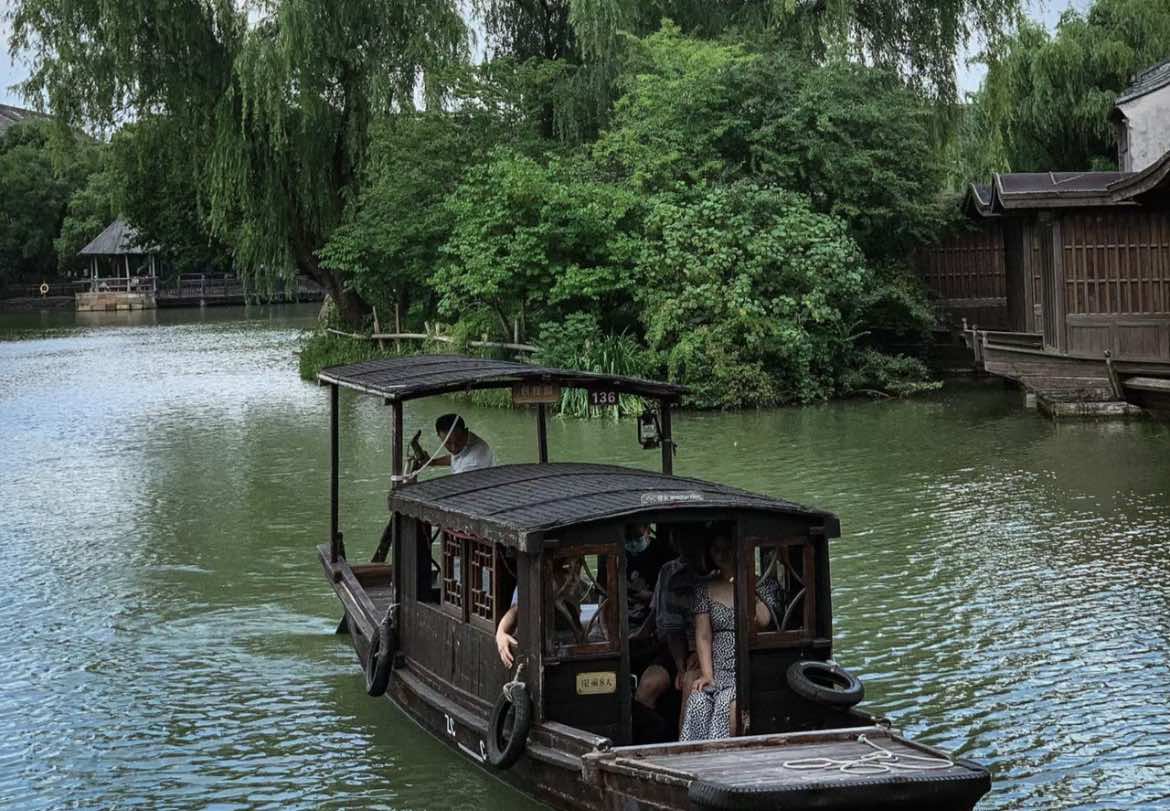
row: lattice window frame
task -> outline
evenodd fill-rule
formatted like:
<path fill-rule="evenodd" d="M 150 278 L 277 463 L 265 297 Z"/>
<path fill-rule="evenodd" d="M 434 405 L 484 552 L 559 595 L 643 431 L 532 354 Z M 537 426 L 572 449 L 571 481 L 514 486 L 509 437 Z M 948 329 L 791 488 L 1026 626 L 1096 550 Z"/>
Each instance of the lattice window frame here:
<path fill-rule="evenodd" d="M 617 547 L 606 545 L 590 545 L 545 553 L 542 563 L 543 581 L 542 615 L 543 621 L 543 642 L 546 655 L 559 660 L 572 659 L 604 658 L 619 654 L 621 649 L 620 624 L 625 620 L 619 595 L 623 593 L 618 584 L 624 573 L 619 565 L 620 555 Z M 610 638 L 604 641 L 573 643 L 557 639 L 554 576 L 555 560 L 565 558 L 586 558 L 590 556 L 605 557 L 605 568 L 598 567 L 596 573 L 583 564 L 582 573 L 599 588 L 603 597 L 593 621 L 604 623 L 609 631 Z M 603 570 L 605 582 L 610 584 L 607 592 L 600 588 Z"/>
<path fill-rule="evenodd" d="M 496 546 L 493 542 L 472 536 L 466 539 L 468 580 L 467 596 L 469 622 L 474 625 L 494 633 L 499 618 L 497 610 L 497 578 L 498 558 Z M 486 570 L 488 577 L 485 585 L 483 575 Z"/>
<path fill-rule="evenodd" d="M 784 609 L 775 613 L 780 626 L 779 630 L 757 630 L 752 622 L 750 628 L 750 648 L 757 649 L 805 644 L 816 639 L 816 609 L 818 596 L 816 589 L 816 553 L 811 539 L 804 537 L 786 538 L 749 538 L 754 593 L 755 587 L 771 567 L 773 552 L 780 556 L 775 565 L 786 568 L 778 578 L 784 593 Z M 801 571 L 797 572 L 789 563 L 798 557 L 801 563 Z M 764 572 L 756 572 L 757 562 L 762 559 Z"/>
<path fill-rule="evenodd" d="M 443 610 L 466 621 L 467 617 L 467 601 L 465 597 L 467 593 L 466 539 L 458 534 L 443 529 L 441 551 L 441 592 L 440 603 Z"/>

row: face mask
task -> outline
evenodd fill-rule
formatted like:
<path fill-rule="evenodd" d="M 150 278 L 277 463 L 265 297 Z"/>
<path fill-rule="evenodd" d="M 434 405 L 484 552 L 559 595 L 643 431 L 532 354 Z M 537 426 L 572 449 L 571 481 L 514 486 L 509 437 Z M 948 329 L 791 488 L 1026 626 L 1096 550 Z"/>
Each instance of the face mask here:
<path fill-rule="evenodd" d="M 628 554 L 636 555 L 642 553 L 649 546 L 649 539 L 641 535 L 635 538 L 625 540 L 625 547 Z"/>

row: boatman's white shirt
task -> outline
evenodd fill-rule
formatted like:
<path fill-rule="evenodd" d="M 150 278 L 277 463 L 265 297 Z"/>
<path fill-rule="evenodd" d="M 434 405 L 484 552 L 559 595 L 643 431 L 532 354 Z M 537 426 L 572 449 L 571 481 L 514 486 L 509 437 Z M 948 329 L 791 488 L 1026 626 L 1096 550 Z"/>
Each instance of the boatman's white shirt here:
<path fill-rule="evenodd" d="M 488 444 L 474 433 L 469 432 L 468 441 L 461 451 L 451 456 L 450 465 L 453 473 L 460 473 L 480 468 L 492 467 L 496 464 L 493 450 Z"/>

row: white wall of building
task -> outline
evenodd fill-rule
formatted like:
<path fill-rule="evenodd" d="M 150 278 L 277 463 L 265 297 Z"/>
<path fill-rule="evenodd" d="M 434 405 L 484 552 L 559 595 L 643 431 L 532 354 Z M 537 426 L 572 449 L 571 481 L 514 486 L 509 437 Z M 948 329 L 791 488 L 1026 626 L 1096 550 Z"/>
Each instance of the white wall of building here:
<path fill-rule="evenodd" d="M 1118 109 L 1124 117 L 1122 124 L 1126 129 L 1124 144 L 1128 147 L 1122 153 L 1120 170 L 1125 171 L 1141 171 L 1170 151 L 1170 84 L 1118 105 Z"/>

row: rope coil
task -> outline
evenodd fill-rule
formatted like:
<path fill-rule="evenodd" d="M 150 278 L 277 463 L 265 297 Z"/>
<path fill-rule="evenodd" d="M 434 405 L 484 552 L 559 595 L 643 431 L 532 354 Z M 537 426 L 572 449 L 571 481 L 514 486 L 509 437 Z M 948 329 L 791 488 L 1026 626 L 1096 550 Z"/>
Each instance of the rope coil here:
<path fill-rule="evenodd" d="M 866 735 L 858 735 L 857 741 L 870 747 L 876 751 L 850 759 L 838 759 L 823 757 L 800 759 L 783 762 L 784 768 L 799 771 L 839 771 L 845 774 L 863 776 L 892 773 L 901 771 L 943 770 L 955 765 L 951 759 L 907 754 L 898 754 L 868 739 Z"/>
<path fill-rule="evenodd" d="M 518 686 L 524 686 L 521 678 L 525 665 L 524 661 L 517 664 L 516 672 L 513 679 L 503 685 L 502 692 L 510 702 L 515 703 L 513 691 Z"/>

